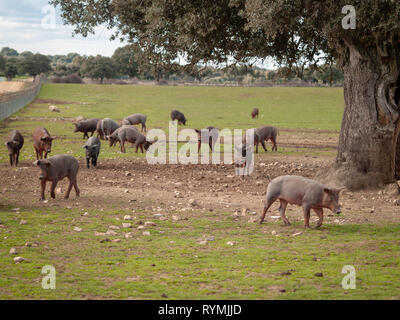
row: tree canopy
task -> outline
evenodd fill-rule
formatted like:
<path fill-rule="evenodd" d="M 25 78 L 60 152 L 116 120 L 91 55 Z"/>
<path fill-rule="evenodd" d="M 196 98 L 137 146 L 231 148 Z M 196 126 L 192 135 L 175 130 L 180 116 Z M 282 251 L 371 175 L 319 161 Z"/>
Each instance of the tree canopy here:
<path fill-rule="evenodd" d="M 46 73 L 52 70 L 52 69 L 50 65 L 51 60 L 46 56 L 38 53 L 33 55 L 28 55 L 24 58 L 22 62 L 22 66 L 23 72 L 28 74 L 34 77 L 42 73 Z"/>

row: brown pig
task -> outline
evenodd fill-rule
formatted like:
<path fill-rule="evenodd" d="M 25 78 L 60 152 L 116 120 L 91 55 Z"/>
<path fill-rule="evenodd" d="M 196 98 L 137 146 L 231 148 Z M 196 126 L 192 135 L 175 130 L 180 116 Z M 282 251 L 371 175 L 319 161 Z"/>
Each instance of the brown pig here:
<path fill-rule="evenodd" d="M 295 176 L 288 175 L 284 176 L 280 176 L 272 180 L 268 185 L 263 213 L 260 220 L 260 224 L 262 223 L 269 208 L 276 200 L 280 199 L 280 207 L 279 209 L 281 217 L 285 225 L 291 225 L 285 215 L 287 204 L 293 204 L 302 206 L 303 210 L 305 227 L 309 229 L 310 210 L 313 209 L 319 218 L 316 228 L 321 226 L 323 222 L 323 208 L 327 208 L 336 213 L 337 215 L 341 213 L 339 202 L 339 192 L 345 188 L 336 189 L 328 187 L 322 184 L 317 181 L 300 176 Z"/>
<path fill-rule="evenodd" d="M 43 152 L 45 153 L 44 158 L 47 158 L 47 154 L 51 152 L 52 142 L 56 137 L 52 137 L 46 128 L 37 128 L 33 134 L 33 142 L 37 160 L 42 159 L 43 159 Z"/>
<path fill-rule="evenodd" d="M 252 119 L 257 118 L 258 118 L 259 114 L 259 110 L 258 108 L 254 108 L 252 111 L 251 115 L 252 117 Z"/>
<path fill-rule="evenodd" d="M 79 165 L 77 160 L 73 157 L 68 155 L 56 155 L 44 160 L 36 160 L 33 164 L 38 166 L 41 170 L 39 178 L 41 182 L 41 200 L 45 200 L 45 193 L 46 181 L 52 181 L 50 194 L 53 199 L 55 198 L 55 189 L 58 182 L 68 176 L 69 181 L 69 185 L 67 191 L 65 195 L 65 199 L 68 199 L 73 185 L 74 186 L 77 198 L 79 197 L 80 191 L 77 185 L 77 174 L 79 169 Z"/>
<path fill-rule="evenodd" d="M 17 130 L 13 130 L 9 135 L 5 144 L 7 146 L 9 154 L 10 160 L 10 164 L 12 167 L 14 162 L 16 167 L 18 165 L 20 150 L 23 146 L 24 142 L 24 139 L 21 133 Z"/>

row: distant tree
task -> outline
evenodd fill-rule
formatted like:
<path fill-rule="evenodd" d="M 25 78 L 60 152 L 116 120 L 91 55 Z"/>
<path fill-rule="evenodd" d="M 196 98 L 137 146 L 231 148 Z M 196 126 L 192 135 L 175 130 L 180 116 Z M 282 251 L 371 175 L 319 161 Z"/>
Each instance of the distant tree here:
<path fill-rule="evenodd" d="M 96 57 L 92 56 L 88 57 L 82 66 L 81 73 L 86 77 L 93 79 L 100 79 L 102 85 L 105 78 L 111 78 L 115 77 L 116 73 L 116 69 L 111 58 L 102 56 L 98 54 Z"/>
<path fill-rule="evenodd" d="M 0 55 L 0 74 L 3 72 L 5 67 L 6 61 L 4 57 Z"/>
<path fill-rule="evenodd" d="M 25 51 L 23 52 L 19 55 L 19 56 L 24 58 L 33 56 L 34 54 L 30 51 Z"/>
<path fill-rule="evenodd" d="M 134 49 L 133 45 L 128 45 L 123 47 L 116 49 L 112 57 L 115 66 L 117 71 L 121 75 L 128 75 L 129 77 L 133 77 L 137 76 L 138 72 L 138 65 L 135 59 Z"/>
<path fill-rule="evenodd" d="M 19 53 L 14 49 L 7 47 L 3 47 L 0 52 L 0 56 L 1 55 L 8 57 L 18 57 L 19 55 Z"/>
<path fill-rule="evenodd" d="M 42 73 L 47 73 L 52 70 L 51 65 L 50 66 L 51 61 L 48 57 L 38 53 L 31 56 L 28 56 L 23 59 L 22 64 L 22 68 L 24 72 L 34 77 Z"/>
<path fill-rule="evenodd" d="M 15 58 L 8 58 L 6 61 L 4 69 L 4 74 L 7 79 L 7 80 L 11 81 L 18 73 L 18 60 Z"/>

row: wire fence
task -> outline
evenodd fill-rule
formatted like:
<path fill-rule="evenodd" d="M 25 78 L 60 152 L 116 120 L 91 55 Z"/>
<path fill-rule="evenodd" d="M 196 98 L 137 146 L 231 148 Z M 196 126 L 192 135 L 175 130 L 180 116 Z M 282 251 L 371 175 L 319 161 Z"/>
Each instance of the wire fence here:
<path fill-rule="evenodd" d="M 46 77 L 36 77 L 35 81 L 25 85 L 25 88 L 19 91 L 13 92 L 0 93 L 0 121 L 3 120 L 19 110 L 28 104 L 32 102 L 39 92 L 42 84 L 46 81 Z"/>

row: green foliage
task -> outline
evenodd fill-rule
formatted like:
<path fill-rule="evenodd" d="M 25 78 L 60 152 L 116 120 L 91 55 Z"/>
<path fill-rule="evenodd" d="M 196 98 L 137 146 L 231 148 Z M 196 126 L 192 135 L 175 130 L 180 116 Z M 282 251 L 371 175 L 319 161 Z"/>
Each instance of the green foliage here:
<path fill-rule="evenodd" d="M 0 52 L 0 55 L 8 57 L 18 57 L 19 55 L 19 53 L 14 49 L 7 47 L 3 47 Z"/>
<path fill-rule="evenodd" d="M 29 55 L 25 57 L 22 61 L 22 68 L 24 72 L 34 77 L 42 73 L 47 73 L 52 70 L 50 64 L 51 60 L 48 57 L 41 54 L 36 54 L 32 55 Z"/>
<path fill-rule="evenodd" d="M 121 75 L 127 75 L 132 78 L 138 75 L 138 65 L 135 59 L 134 53 L 134 49 L 132 45 L 128 45 L 123 47 L 116 49 L 112 57 L 112 60 L 116 68 L 117 72 Z"/>
<path fill-rule="evenodd" d="M 94 79 L 100 79 L 102 84 L 105 78 L 112 78 L 116 75 L 116 71 L 115 66 L 111 58 L 101 56 L 97 55 L 98 56 L 91 56 L 86 59 L 83 64 L 81 68 L 81 75 Z"/>
<path fill-rule="evenodd" d="M 6 61 L 4 69 L 4 72 L 3 72 L 5 76 L 8 80 L 12 80 L 19 72 L 18 71 L 19 61 L 16 59 L 18 58 L 11 57 L 13 58 L 8 58 Z"/>

